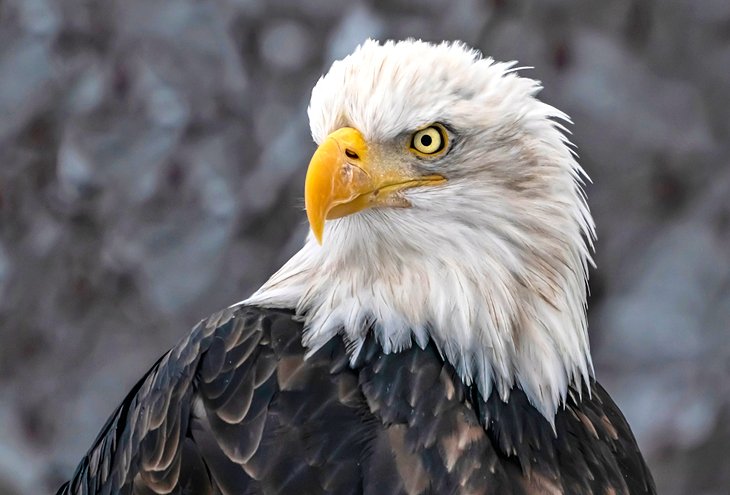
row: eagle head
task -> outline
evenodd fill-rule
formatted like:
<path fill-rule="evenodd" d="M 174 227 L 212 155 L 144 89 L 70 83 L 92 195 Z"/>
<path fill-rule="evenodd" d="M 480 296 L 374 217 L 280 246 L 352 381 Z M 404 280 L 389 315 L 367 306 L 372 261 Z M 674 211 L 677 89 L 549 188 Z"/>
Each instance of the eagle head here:
<path fill-rule="evenodd" d="M 513 386 L 520 387 L 550 422 L 571 385 L 578 386 L 592 374 L 585 313 L 587 272 L 595 229 L 581 187 L 583 174 L 561 123 L 569 121 L 565 114 L 535 97 L 541 88 L 537 81 L 518 75 L 514 62 L 499 63 L 460 43 L 432 44 L 414 40 L 380 43 L 368 40 L 347 57 L 335 63 L 314 87 L 308 111 L 312 135 L 318 147 L 311 160 L 305 181 L 305 203 L 311 230 L 303 248 L 245 303 L 295 308 L 305 321 L 304 344 L 314 352 L 337 333 L 346 338 L 354 358 L 368 333 L 372 331 L 386 353 L 432 341 L 467 384 L 475 384 L 485 398 L 495 391 L 506 401 Z"/>

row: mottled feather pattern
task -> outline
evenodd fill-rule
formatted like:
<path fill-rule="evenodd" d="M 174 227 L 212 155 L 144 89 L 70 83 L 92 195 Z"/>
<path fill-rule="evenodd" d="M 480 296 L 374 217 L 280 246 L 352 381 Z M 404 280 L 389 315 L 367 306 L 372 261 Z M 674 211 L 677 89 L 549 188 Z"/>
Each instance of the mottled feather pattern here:
<path fill-rule="evenodd" d="M 303 327 L 290 311 L 242 307 L 223 311 L 200 323 L 187 338 L 160 359 L 114 412 L 72 478 L 57 494 L 402 494 L 653 494 L 653 483 L 627 424 L 605 391 L 595 382 L 580 395 L 572 390 L 567 403 L 556 415 L 555 430 L 519 389 L 513 390 L 507 404 L 493 393 L 485 403 L 474 386 L 465 386 L 452 366 L 444 362 L 433 343 L 386 355 L 373 337 L 367 339 L 352 367 L 342 339 L 336 337 L 307 359 L 301 342 Z"/>

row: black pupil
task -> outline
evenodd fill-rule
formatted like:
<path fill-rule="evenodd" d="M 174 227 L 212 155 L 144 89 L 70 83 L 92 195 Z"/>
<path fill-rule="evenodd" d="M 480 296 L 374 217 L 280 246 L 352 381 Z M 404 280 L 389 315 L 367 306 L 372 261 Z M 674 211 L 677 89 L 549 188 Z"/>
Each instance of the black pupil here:
<path fill-rule="evenodd" d="M 432 143 L 432 137 L 429 135 L 423 135 L 421 138 L 421 144 L 426 147 L 430 146 Z"/>

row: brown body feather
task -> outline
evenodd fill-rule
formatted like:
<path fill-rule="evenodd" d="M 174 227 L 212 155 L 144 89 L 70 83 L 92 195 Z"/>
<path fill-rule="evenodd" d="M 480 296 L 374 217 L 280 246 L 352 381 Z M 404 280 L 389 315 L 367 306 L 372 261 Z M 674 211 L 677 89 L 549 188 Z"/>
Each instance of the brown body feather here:
<path fill-rule="evenodd" d="M 567 403 L 557 413 L 554 430 L 519 389 L 513 390 L 506 404 L 495 393 L 485 402 L 473 387 L 464 386 L 450 365 L 444 362 L 433 345 L 387 355 L 369 338 L 353 367 L 349 365 L 344 343 L 338 337 L 305 361 L 301 338 L 302 327 L 289 312 L 243 307 L 220 312 L 198 325 L 190 335 L 159 360 L 112 415 L 71 479 L 58 494 L 409 494 L 655 494 L 653 482 L 625 419 L 605 391 L 594 381 L 581 395 L 572 390 Z"/>

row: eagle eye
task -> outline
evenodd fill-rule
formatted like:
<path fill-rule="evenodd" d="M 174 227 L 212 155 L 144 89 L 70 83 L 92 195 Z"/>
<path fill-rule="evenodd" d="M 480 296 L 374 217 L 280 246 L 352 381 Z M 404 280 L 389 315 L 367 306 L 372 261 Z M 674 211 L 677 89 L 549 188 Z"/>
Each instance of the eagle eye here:
<path fill-rule="evenodd" d="M 446 148 L 448 141 L 448 136 L 444 127 L 440 124 L 433 124 L 417 131 L 412 136 L 410 146 L 411 151 L 420 156 L 432 156 L 443 152 Z"/>

